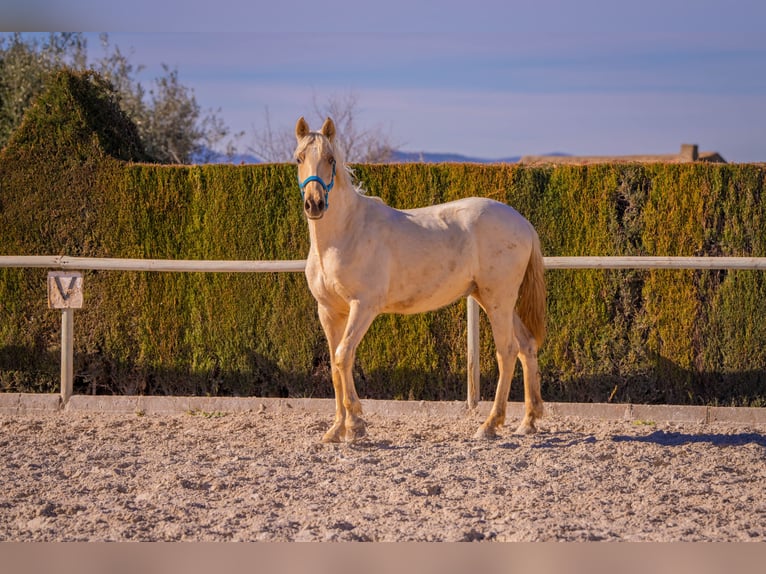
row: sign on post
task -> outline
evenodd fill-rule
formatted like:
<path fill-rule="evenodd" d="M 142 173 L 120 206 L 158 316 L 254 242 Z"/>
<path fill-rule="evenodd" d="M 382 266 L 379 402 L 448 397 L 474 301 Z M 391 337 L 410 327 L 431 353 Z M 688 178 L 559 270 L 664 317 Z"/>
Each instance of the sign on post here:
<path fill-rule="evenodd" d="M 83 307 L 83 278 L 80 272 L 72 272 L 50 271 L 48 275 L 48 302 L 49 308 L 62 309 L 61 390 L 62 403 L 66 404 L 73 391 L 73 309 Z"/>
<path fill-rule="evenodd" d="M 83 302 L 83 278 L 81 273 L 75 272 L 50 271 L 48 274 L 48 300 L 49 308 L 61 309 L 78 308 L 82 308 Z"/>

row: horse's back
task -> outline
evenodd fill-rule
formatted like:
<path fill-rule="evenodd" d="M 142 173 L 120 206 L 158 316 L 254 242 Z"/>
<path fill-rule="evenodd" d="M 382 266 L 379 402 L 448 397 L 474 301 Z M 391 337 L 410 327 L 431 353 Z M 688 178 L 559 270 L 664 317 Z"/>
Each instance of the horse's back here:
<path fill-rule="evenodd" d="M 525 218 L 511 206 L 490 198 L 480 197 L 469 197 L 440 204 L 402 211 L 417 218 L 437 217 L 445 221 L 451 219 L 467 228 L 484 223 L 498 221 L 507 225 L 525 228 L 530 225 Z"/>
<path fill-rule="evenodd" d="M 536 233 L 530 223 L 517 211 L 508 205 L 489 198 L 470 197 L 450 202 L 401 212 L 408 221 L 408 227 L 417 228 L 407 242 L 400 245 L 396 259 L 404 267 L 409 267 L 406 274 L 412 276 L 412 281 L 424 281 L 427 276 L 435 278 L 439 284 L 459 286 L 455 292 L 465 296 L 465 289 L 472 289 L 481 284 L 495 284 L 513 281 L 512 277 L 523 276 L 535 242 Z M 437 261 L 441 273 L 423 272 L 426 267 L 434 267 Z"/>
<path fill-rule="evenodd" d="M 470 197 L 432 206 L 404 211 L 412 216 L 426 221 L 430 220 L 435 225 L 459 227 L 476 242 L 479 251 L 495 250 L 499 244 L 518 246 L 524 253 L 531 248 L 536 232 L 527 219 L 511 206 L 493 199 L 480 197 Z"/>

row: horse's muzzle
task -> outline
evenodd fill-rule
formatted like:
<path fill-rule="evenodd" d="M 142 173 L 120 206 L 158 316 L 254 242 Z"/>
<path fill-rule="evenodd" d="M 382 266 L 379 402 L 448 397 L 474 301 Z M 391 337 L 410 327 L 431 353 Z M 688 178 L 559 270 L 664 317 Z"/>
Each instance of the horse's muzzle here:
<path fill-rule="evenodd" d="M 324 214 L 326 207 L 325 201 L 322 199 L 316 200 L 312 198 L 307 197 L 304 202 L 304 211 L 309 219 L 316 220 L 321 219 Z"/>

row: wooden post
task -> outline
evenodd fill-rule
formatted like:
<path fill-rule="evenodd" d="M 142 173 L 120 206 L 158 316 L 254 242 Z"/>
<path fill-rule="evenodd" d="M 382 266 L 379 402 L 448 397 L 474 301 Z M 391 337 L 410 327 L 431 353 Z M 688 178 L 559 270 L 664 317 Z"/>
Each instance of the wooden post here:
<path fill-rule="evenodd" d="M 83 307 L 83 280 L 82 273 L 76 272 L 49 271 L 48 276 L 48 302 L 49 308 L 62 309 L 61 350 L 61 389 L 60 389 L 62 405 L 66 405 L 73 392 L 73 349 L 74 329 L 73 320 L 74 314 L 73 309 Z"/>
<path fill-rule="evenodd" d="M 479 323 L 479 306 L 477 302 L 472 296 L 467 297 L 467 405 L 469 409 L 475 408 L 478 404 L 480 396 Z"/>
<path fill-rule="evenodd" d="M 65 406 L 73 391 L 73 318 L 74 313 L 72 308 L 63 308 L 62 313 L 61 357 L 61 394 L 62 404 Z"/>

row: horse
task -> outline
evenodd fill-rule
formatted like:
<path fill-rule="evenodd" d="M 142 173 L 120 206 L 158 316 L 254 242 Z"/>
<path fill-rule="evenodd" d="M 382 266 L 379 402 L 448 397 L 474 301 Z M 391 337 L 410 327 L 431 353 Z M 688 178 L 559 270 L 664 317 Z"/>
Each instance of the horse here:
<path fill-rule="evenodd" d="M 336 129 L 331 117 L 325 120 L 319 132 L 312 132 L 302 116 L 295 125 L 298 182 L 311 238 L 305 273 L 310 291 L 317 302 L 318 316 L 329 346 L 335 402 L 335 421 L 322 438 L 323 442 L 353 441 L 366 435 L 361 403 L 356 390 L 352 373 L 357 348 L 374 319 L 381 313 L 413 314 L 435 310 L 466 296 L 473 296 L 490 319 L 500 374 L 491 411 L 474 435 L 478 438 L 494 438 L 498 427 L 504 424 L 508 397 L 517 356 L 523 368 L 525 414 L 515 433 L 532 434 L 543 412 L 537 354 L 545 336 L 546 295 L 543 260 L 538 235 L 532 225 L 512 207 L 488 198 L 473 197 L 415 209 L 397 210 L 355 186 L 336 140 Z"/>

